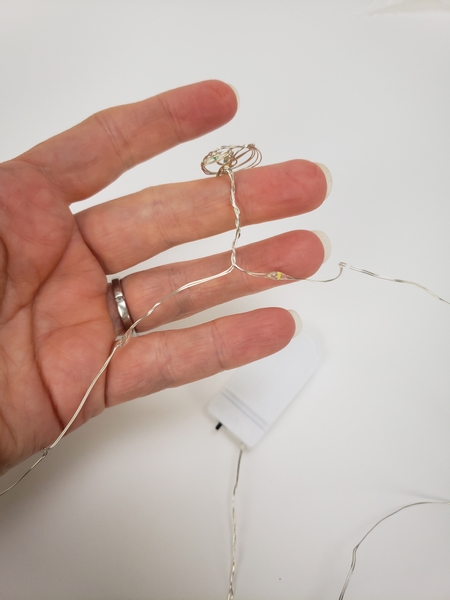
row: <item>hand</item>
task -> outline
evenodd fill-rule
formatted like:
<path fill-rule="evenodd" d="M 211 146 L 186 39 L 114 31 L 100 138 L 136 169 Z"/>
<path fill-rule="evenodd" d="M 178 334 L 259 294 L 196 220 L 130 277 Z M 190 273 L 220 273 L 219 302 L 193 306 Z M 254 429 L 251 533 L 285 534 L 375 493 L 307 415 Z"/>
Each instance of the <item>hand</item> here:
<path fill-rule="evenodd" d="M 238 105 L 233 90 L 223 82 L 209 81 L 173 90 L 141 102 L 106 110 L 0 166 L 0 465 L 3 471 L 53 442 L 71 418 L 85 392 L 110 351 L 115 336 L 122 330 L 106 275 L 124 270 L 173 246 L 234 228 L 234 215 L 229 202 L 229 177 L 205 178 L 198 181 L 154 187 L 88 209 L 73 216 L 69 205 L 96 193 L 133 166 L 179 144 L 217 128 L 232 118 Z M 285 310 L 270 308 L 222 318 L 184 330 L 161 332 L 135 338 L 117 352 L 108 369 L 96 385 L 73 427 L 79 426 L 106 407 L 168 387 L 177 386 L 264 357 L 286 346 L 296 329 L 292 316 Z M 326 196 L 326 179 L 318 165 L 305 161 L 290 162 L 236 173 L 236 184 L 243 225 L 295 215 L 316 208 Z M 229 250 L 220 255 L 159 267 L 128 276 L 122 282 L 127 303 L 134 320 L 141 316 L 158 300 L 183 284 L 221 271 L 229 266 Z M 296 277 L 310 277 L 321 265 L 325 254 L 320 238 L 308 231 L 296 231 L 239 249 L 238 258 L 244 268 L 268 272 L 277 268 Z M 157 310 L 139 329 L 144 331 L 226 301 L 280 284 L 268 280 L 251 278 L 235 270 L 224 278 L 183 292 Z"/>

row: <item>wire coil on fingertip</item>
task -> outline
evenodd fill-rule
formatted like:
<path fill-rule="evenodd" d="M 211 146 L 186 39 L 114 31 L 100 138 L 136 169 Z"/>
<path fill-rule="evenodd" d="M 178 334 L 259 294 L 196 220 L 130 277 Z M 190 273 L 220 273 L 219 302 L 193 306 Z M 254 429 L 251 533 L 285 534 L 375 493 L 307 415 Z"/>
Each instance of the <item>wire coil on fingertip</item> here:
<path fill-rule="evenodd" d="M 203 172 L 208 175 L 222 175 L 228 170 L 236 171 L 242 169 L 253 168 L 259 165 L 262 160 L 262 152 L 253 144 L 242 145 L 222 146 L 208 153 L 203 159 L 201 163 L 201 167 Z M 216 169 L 209 168 L 209 165 L 217 165 Z"/>

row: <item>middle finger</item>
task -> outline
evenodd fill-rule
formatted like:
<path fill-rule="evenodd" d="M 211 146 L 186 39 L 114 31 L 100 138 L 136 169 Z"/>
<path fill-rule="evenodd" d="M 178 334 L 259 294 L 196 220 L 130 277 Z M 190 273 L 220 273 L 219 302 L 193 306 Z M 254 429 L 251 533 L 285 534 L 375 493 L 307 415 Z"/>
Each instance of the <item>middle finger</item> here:
<path fill-rule="evenodd" d="M 234 214 L 229 202 L 230 184 L 228 177 L 222 176 L 185 183 L 171 184 L 148 188 L 139 192 L 89 208 L 77 214 L 76 219 L 85 241 L 102 265 L 106 273 L 115 273 L 131 267 L 173 246 L 218 234 L 234 228 Z M 237 203 L 241 211 L 241 225 L 251 224 L 283 218 L 311 211 L 320 205 L 327 195 L 327 181 L 323 171 L 317 164 L 303 160 L 294 160 L 288 162 L 239 172 L 235 174 Z"/>

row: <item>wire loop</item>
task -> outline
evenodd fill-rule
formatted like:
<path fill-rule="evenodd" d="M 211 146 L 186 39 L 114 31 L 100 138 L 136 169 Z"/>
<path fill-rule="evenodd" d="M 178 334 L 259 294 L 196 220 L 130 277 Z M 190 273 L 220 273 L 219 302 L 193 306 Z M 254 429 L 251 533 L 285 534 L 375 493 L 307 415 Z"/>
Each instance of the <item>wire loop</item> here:
<path fill-rule="evenodd" d="M 209 152 L 204 158 L 201 163 L 201 167 L 204 173 L 208 175 L 223 175 L 229 170 L 235 171 L 248 168 L 253 168 L 259 165 L 262 160 L 262 152 L 253 144 L 245 145 L 222 146 L 213 151 Z M 213 170 L 209 168 L 209 165 L 218 165 L 217 169 Z"/>

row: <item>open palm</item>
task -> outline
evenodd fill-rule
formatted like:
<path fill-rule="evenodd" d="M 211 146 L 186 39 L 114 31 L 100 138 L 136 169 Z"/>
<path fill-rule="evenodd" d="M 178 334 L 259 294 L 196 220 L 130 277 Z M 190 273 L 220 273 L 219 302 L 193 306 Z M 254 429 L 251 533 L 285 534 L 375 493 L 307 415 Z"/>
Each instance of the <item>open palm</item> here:
<path fill-rule="evenodd" d="M 228 201 L 230 183 L 221 177 L 151 188 L 72 214 L 70 204 L 95 194 L 131 167 L 182 142 L 212 131 L 232 118 L 238 105 L 233 90 L 222 82 L 208 81 L 167 92 L 139 103 L 109 109 L 0 166 L 0 467 L 3 471 L 51 443 L 69 421 L 89 385 L 103 363 L 121 326 L 105 275 L 122 271 L 175 245 L 210 236 L 233 228 L 234 216 Z M 78 426 L 111 405 L 168 387 L 179 385 L 255 360 L 281 349 L 291 339 L 296 325 L 288 311 L 272 308 L 222 318 L 194 327 L 137 337 L 117 353 L 106 373 L 102 376 L 73 426 Z M 295 161 L 236 174 L 243 225 L 294 215 L 316 208 L 325 198 L 327 185 L 321 168 L 307 161 Z M 221 271 L 229 265 L 229 252 L 193 261 L 162 266 L 125 277 L 123 288 L 133 319 L 139 318 L 155 302 L 184 283 Z M 281 269 L 297 277 L 309 277 L 323 263 L 324 249 L 317 235 L 307 231 L 296 231 L 239 249 L 239 262 L 251 270 Z M 184 292 L 165 305 L 139 328 L 142 332 L 233 298 L 268 288 L 274 282 L 251 278 L 234 271 L 229 277 Z"/>

